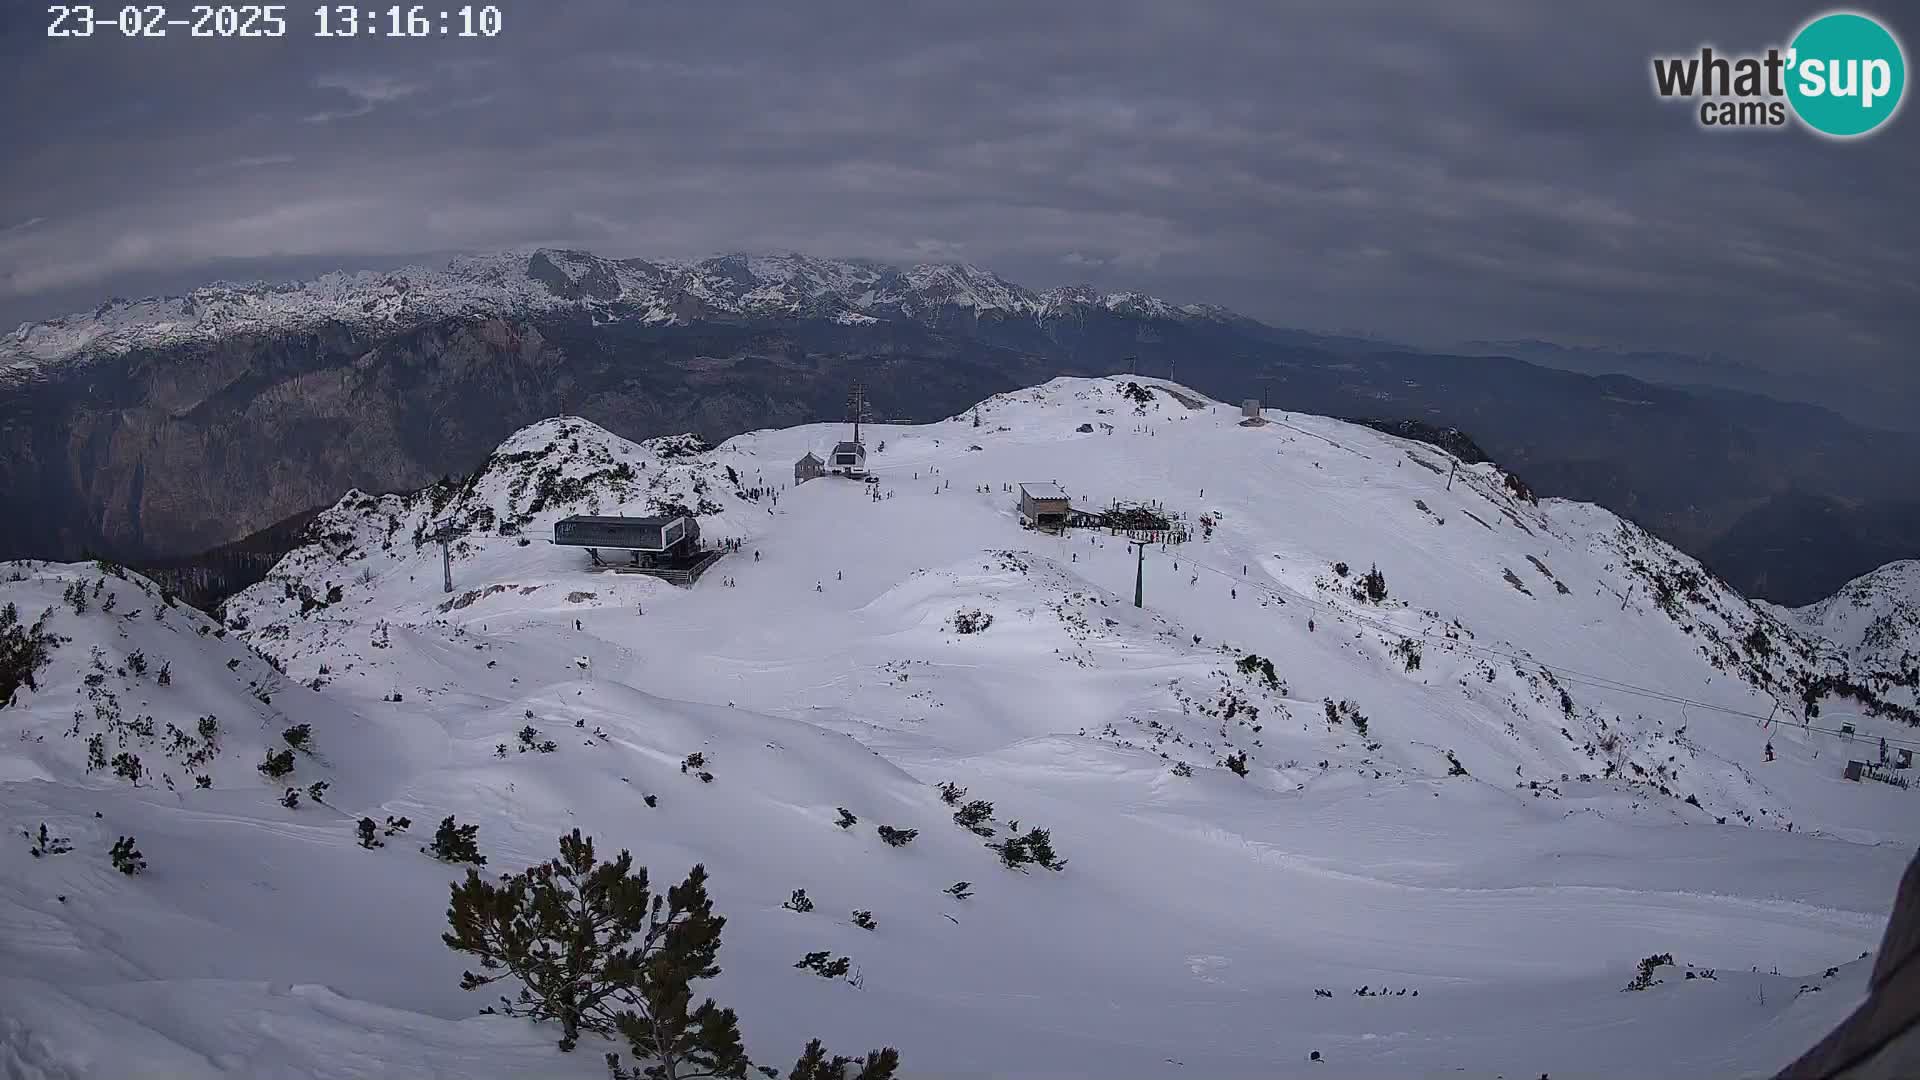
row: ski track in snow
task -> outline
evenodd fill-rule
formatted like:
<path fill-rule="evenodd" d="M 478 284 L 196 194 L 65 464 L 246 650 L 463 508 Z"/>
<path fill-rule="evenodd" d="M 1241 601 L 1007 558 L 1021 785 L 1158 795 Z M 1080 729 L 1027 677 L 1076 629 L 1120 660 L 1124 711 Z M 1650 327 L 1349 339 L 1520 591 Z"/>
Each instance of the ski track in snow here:
<path fill-rule="evenodd" d="M 1920 732 L 1830 698 L 1818 727 L 1855 723 L 1857 740 L 1747 719 L 1814 659 L 1813 632 L 1878 665 L 1898 663 L 1911 592 L 1896 573 L 1798 613 L 1746 603 L 1641 531 L 1589 505 L 1516 500 L 1492 466 L 1460 466 L 1449 491 L 1444 452 L 1318 417 L 1270 411 L 1267 426 L 1157 379 L 1060 379 L 935 425 L 870 429 L 882 500 L 838 477 L 791 487 L 791 462 L 841 437 L 834 425 L 750 433 L 703 452 L 672 439 L 633 444 L 571 417 L 516 433 L 472 482 L 437 494 L 344 497 L 267 579 L 226 605 L 226 627 L 88 565 L 17 564 L 1 598 L 71 639 L 0 718 L 0 959 L 0 1078 L 603 1076 L 598 1043 L 561 1056 L 553 1031 L 474 1012 L 492 997 L 457 989 L 465 959 L 440 945 L 451 868 L 418 853 L 443 815 L 478 824 L 490 873 L 549 857 L 556 834 L 577 827 L 671 881 L 703 861 L 728 927 L 712 994 L 737 1010 L 755 1056 L 782 1067 L 813 1034 L 841 1053 L 896 1044 L 912 1077 L 1596 1076 L 1763 1076 L 1811 1044 L 1858 1000 L 1898 875 L 1920 834 L 1920 794 L 1838 777 L 1877 738 L 1920 745 Z M 641 512 L 667 503 L 698 509 L 706 537 L 742 541 L 691 590 L 587 569 L 584 555 L 544 542 L 563 514 Z M 1195 534 L 1146 555 L 1144 608 L 1132 607 L 1136 556 L 1119 535 L 1023 531 L 1006 484 L 1060 481 L 1086 509 L 1117 499 L 1159 500 Z M 1067 868 L 1014 873 L 955 823 L 933 785 L 950 779 L 995 805 L 995 820 L 1050 828 Z M 211 713 L 222 729 L 203 791 L 167 741 Z M 311 723 L 314 742 L 283 786 L 253 768 L 292 724 Z M 87 734 L 146 762 L 139 786 L 86 766 Z M 854 958 L 863 988 L 793 970 L 794 958 L 820 947 Z M 448 597 L 426 524 L 463 521 Z M 1639 958 L 1662 951 L 1679 961 L 1651 991 L 1621 994 Z M 404 813 L 412 829 L 362 851 L 352 823 Z M 151 865 L 131 878 L 107 866 L 106 847 L 133 834 Z M 74 850 L 34 859 L 24 837 L 43 821 Z M 1387 576 L 1385 603 L 1355 598 L 1355 580 L 1375 565 Z M 325 780 L 325 804 L 279 805 L 280 791 Z M 552 755 L 514 749 L 525 724 L 559 745 Z M 78 615 L 60 597 L 74 581 L 103 591 Z M 878 842 L 876 824 L 920 830 L 904 849 Z M 778 906 L 797 887 L 820 905 L 804 916 Z M 1249 653 L 1272 661 L 1275 686 L 1238 664 Z M 693 751 L 707 755 L 710 785 L 680 771 Z M 961 611 L 993 616 L 981 633 L 954 631 Z M 955 279 L 956 294 L 994 304 L 993 290 Z"/>

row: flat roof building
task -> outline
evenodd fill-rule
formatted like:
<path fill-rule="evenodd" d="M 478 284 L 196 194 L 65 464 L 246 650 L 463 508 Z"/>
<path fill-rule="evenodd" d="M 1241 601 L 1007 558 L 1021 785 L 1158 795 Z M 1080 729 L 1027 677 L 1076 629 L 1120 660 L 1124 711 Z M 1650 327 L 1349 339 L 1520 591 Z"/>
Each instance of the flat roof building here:
<path fill-rule="evenodd" d="M 1066 492 L 1056 484 L 1049 482 L 1020 483 L 1020 510 L 1023 521 L 1031 526 L 1057 528 L 1066 524 L 1070 510 L 1069 498 Z"/>
<path fill-rule="evenodd" d="M 626 550 L 654 554 L 680 553 L 698 546 L 699 528 L 694 519 L 686 515 L 644 516 L 603 516 L 575 515 L 559 520 L 553 528 L 555 545 Z"/>

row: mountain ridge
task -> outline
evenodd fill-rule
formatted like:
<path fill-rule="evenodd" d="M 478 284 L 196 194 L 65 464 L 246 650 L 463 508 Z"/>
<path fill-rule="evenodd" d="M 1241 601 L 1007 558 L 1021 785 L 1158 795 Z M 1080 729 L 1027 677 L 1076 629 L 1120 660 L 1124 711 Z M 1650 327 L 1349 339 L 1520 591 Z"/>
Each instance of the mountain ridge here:
<path fill-rule="evenodd" d="M 979 267 L 735 254 L 691 262 L 616 260 L 556 249 L 456 258 L 449 269 L 326 275 L 287 286 L 209 287 L 177 299 L 109 303 L 83 315 L 15 330 L 0 354 L 0 556 L 74 558 L 96 554 L 144 566 L 193 556 L 320 505 L 345 488 L 398 491 L 471 470 L 510 432 L 541 417 L 570 412 L 634 439 L 690 429 L 709 439 L 841 415 L 851 382 L 888 418 L 943 416 L 992 394 L 1052 378 L 1127 370 L 1173 376 L 1224 401 L 1258 397 L 1301 411 L 1458 431 L 1543 493 L 1603 503 L 1700 556 L 1746 590 L 1786 603 L 1809 603 L 1880 563 L 1917 554 L 1903 525 L 1920 506 L 1920 480 L 1897 463 L 1920 456 L 1920 436 L 1864 429 L 1815 406 L 1706 397 L 1617 375 L 1588 376 L 1518 360 L 1438 354 L 1269 326 L 1221 308 L 1074 285 L 1035 293 Z"/>
<path fill-rule="evenodd" d="M 817 317 L 847 323 L 904 319 L 936 325 L 945 317 L 1057 319 L 1091 308 L 1131 317 L 1254 323 L 1226 309 L 1204 304 L 1177 305 L 1139 291 L 1101 291 L 1079 284 L 1035 292 L 970 263 L 924 263 L 902 266 L 867 260 L 824 259 L 791 252 L 762 255 L 735 253 L 688 261 L 603 258 L 580 250 L 539 248 L 452 258 L 445 267 L 409 266 L 389 271 L 336 272 L 288 283 L 211 283 L 178 296 L 107 301 L 91 311 L 25 324 L 0 338 L 0 378 L 29 378 L 43 365 L 211 340 L 239 333 L 284 333 L 329 324 L 401 332 L 444 318 L 576 313 L 647 326 L 680 326 L 716 318 Z"/>

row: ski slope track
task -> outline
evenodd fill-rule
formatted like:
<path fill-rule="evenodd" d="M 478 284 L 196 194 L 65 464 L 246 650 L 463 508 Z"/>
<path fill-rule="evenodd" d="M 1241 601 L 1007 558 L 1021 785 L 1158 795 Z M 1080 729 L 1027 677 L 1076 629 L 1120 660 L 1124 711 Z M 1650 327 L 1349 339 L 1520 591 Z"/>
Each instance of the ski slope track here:
<path fill-rule="evenodd" d="M 471 960 L 440 943 L 454 868 L 419 852 L 446 814 L 476 825 L 489 872 L 522 869 L 575 827 L 674 882 L 701 861 L 727 924 L 713 996 L 739 1011 L 750 1052 L 782 1068 L 814 1034 L 842 1053 L 897 1045 L 909 1077 L 1763 1077 L 1810 1045 L 1859 1001 L 1899 875 L 1920 836 L 1920 791 L 1841 778 L 1846 760 L 1920 742 L 1901 717 L 1832 697 L 1804 724 L 1800 688 L 1819 673 L 1878 671 L 1914 646 L 1911 622 L 1870 634 L 1834 610 L 1784 612 L 1747 602 L 1665 544 L 1596 506 L 1527 498 L 1496 468 L 1353 425 L 1271 409 L 1260 423 L 1170 382 L 1060 378 L 936 424 L 864 428 L 877 485 L 829 477 L 793 486 L 791 463 L 846 436 L 838 425 L 752 432 L 711 448 L 688 436 L 633 444 L 575 417 L 549 419 L 513 435 L 474 476 L 407 495 L 348 494 L 311 524 L 302 545 L 213 619 L 108 566 L 22 563 L 0 568 L 0 599 L 62 640 L 0 718 L 0 1077 L 603 1077 L 600 1042 L 561 1055 L 555 1029 L 477 1013 L 494 995 L 458 987 Z M 695 513 L 707 540 L 739 541 L 692 589 L 592 569 L 584 552 L 547 543 L 562 515 Z M 1190 536 L 1137 551 L 1110 529 L 1033 532 L 1019 524 L 1017 487 L 1056 481 L 1082 510 L 1154 502 Z M 942 781 L 994 803 L 994 827 L 1047 827 L 1066 867 L 1012 871 L 951 816 Z M 282 781 L 255 768 L 300 723 L 312 736 Z M 795 968 L 813 950 L 851 957 L 859 985 Z M 360 817 L 413 821 L 372 851 L 355 842 Z M 134 836 L 149 868 L 116 873 L 107 848 Z M 1651 989 L 1623 993 L 1642 957 L 1664 953 Z M 446 593 L 434 527 L 459 526 Z M 906 847 L 881 843 L 880 824 L 920 831 Z M 40 824 L 72 851 L 32 855 Z M 798 888 L 819 906 L 804 914 L 780 906 Z"/>

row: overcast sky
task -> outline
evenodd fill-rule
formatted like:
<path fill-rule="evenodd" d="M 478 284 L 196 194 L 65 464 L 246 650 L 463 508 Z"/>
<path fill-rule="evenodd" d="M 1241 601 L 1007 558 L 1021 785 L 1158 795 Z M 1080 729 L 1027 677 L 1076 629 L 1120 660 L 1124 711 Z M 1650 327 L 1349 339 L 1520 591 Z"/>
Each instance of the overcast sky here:
<path fill-rule="evenodd" d="M 1279 325 L 1363 331 L 1418 342 L 1525 337 L 1721 353 L 1787 373 L 1838 379 L 1920 401 L 1913 346 L 1920 340 L 1919 120 L 1910 106 L 1877 136 L 1839 144 L 1800 130 L 1701 131 L 1690 106 L 1654 100 L 1648 72 L 1651 54 L 1779 45 L 1820 6 L 1775 2 L 1433 3 L 1140 0 L 664 2 L 660 0 L 497 0 L 505 29 L 493 40 L 317 40 L 312 5 L 292 4 L 285 40 L 125 40 L 104 28 L 89 39 L 48 40 L 42 4 L 0 3 L 0 326 L 217 278 L 278 277 L 442 259 L 454 252 L 553 243 L 618 257 L 683 257 L 746 249 L 978 263 L 1035 288 L 1081 281 L 1227 305 Z"/>

